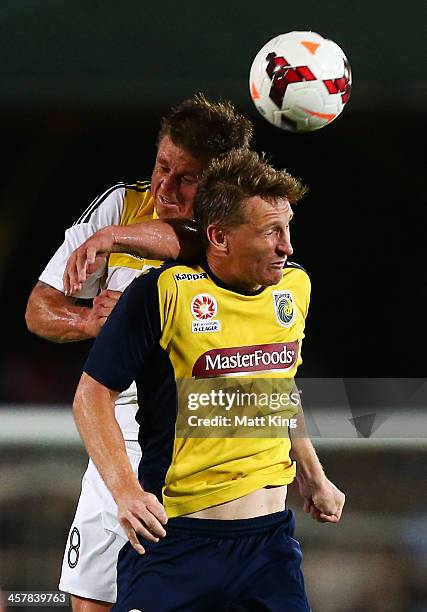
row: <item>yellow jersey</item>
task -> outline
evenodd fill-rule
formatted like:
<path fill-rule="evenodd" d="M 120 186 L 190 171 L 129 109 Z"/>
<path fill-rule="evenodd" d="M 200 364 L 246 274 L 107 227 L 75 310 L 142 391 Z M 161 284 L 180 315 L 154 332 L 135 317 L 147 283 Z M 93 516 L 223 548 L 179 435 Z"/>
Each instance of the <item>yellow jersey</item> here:
<path fill-rule="evenodd" d="M 292 380 L 301 361 L 301 347 L 309 302 L 310 286 L 308 275 L 300 266 L 287 262 L 280 282 L 251 294 L 244 294 L 226 285 L 211 272 L 207 262 L 194 265 L 166 264 L 141 276 L 131 284 L 106 322 L 93 347 L 84 368 L 89 375 L 108 388 L 120 391 L 135 379 L 138 391 L 138 399 L 145 408 L 136 414 L 140 427 L 139 440 L 143 456 L 138 475 L 144 489 L 154 493 L 163 501 L 169 517 L 179 516 L 233 500 L 268 485 L 286 485 L 295 478 L 295 465 L 289 455 L 291 447 L 290 437 L 271 437 L 263 433 L 246 436 L 232 427 L 227 435 L 227 422 L 218 417 L 232 418 L 216 400 L 230 388 L 255 380 L 260 389 L 269 390 L 271 379 Z M 190 397 L 199 397 L 207 423 L 220 424 L 203 430 L 209 435 L 197 433 L 198 422 Z M 194 423 L 195 431 L 181 427 L 183 423 Z M 244 428 L 245 417 L 240 410 L 238 421 Z"/>

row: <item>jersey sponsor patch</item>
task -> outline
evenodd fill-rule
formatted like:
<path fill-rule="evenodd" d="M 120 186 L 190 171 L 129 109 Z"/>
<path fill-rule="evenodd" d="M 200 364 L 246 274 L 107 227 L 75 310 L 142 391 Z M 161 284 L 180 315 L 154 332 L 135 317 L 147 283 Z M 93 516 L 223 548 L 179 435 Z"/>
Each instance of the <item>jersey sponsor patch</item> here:
<path fill-rule="evenodd" d="M 213 332 L 220 331 L 220 322 L 212 319 L 217 314 L 218 308 L 217 302 L 215 298 L 209 294 L 203 293 L 204 294 L 199 294 L 194 297 L 191 304 L 191 310 L 194 320 L 192 323 L 192 333 L 198 333 Z"/>
<path fill-rule="evenodd" d="M 291 292 L 284 290 L 280 290 L 278 291 L 272 291 L 273 298 L 276 317 L 280 325 L 284 327 L 290 327 L 293 323 L 295 319 L 295 310 L 293 298 Z"/>
<path fill-rule="evenodd" d="M 192 375 L 197 378 L 202 378 L 262 372 L 268 372 L 287 371 L 294 366 L 298 358 L 299 346 L 298 340 L 285 343 L 278 343 L 249 346 L 244 346 L 210 350 L 201 355 L 193 366 Z"/>

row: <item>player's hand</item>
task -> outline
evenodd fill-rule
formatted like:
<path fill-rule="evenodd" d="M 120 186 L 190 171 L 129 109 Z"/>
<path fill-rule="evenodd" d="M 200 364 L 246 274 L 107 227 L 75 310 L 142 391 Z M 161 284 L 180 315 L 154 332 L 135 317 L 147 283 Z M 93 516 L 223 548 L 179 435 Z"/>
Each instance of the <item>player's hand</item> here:
<path fill-rule="evenodd" d="M 167 524 L 167 516 L 164 508 L 155 495 L 142 491 L 137 495 L 133 494 L 118 500 L 118 517 L 120 524 L 124 530 L 133 548 L 140 554 L 144 554 L 145 550 L 138 539 L 138 534 L 146 540 L 157 542 L 162 538 L 166 536 L 166 532 L 163 526 Z"/>
<path fill-rule="evenodd" d="M 85 324 L 85 332 L 91 337 L 96 337 L 122 294 L 120 291 L 104 290 L 98 296 L 94 298 L 92 308 L 88 310 L 88 315 Z"/>
<path fill-rule="evenodd" d="M 109 226 L 96 232 L 71 254 L 68 260 L 63 277 L 64 292 L 66 296 L 72 295 L 81 291 L 83 284 L 89 276 L 101 267 L 105 265 L 107 256 L 111 251 L 114 245 L 114 241 L 113 234 Z"/>
<path fill-rule="evenodd" d="M 314 520 L 321 522 L 337 523 L 340 519 L 345 501 L 345 495 L 330 481 L 325 477 L 320 484 L 312 485 L 298 480 L 299 491 L 304 500 L 303 510 L 311 515 Z"/>

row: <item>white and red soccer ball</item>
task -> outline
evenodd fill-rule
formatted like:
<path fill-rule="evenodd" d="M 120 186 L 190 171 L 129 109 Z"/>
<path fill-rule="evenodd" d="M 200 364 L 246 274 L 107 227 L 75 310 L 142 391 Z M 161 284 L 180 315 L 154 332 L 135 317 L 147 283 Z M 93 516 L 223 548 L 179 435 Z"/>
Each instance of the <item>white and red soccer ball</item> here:
<path fill-rule="evenodd" d="M 271 123 L 277 127 L 296 132 L 312 131 L 322 128 L 340 115 L 349 98 L 351 89 L 351 70 L 346 57 L 341 48 L 334 42 L 314 32 L 295 31 L 277 36 L 262 47 L 253 61 L 250 72 L 250 91 L 253 102 L 260 113 Z"/>

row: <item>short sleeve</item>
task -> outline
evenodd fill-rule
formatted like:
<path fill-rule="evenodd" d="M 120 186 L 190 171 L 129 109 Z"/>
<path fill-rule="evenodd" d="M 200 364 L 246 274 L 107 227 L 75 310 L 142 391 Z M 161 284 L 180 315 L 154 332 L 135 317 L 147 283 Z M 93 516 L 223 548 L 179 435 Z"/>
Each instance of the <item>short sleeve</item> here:
<path fill-rule="evenodd" d="M 122 183 L 114 186 L 96 198 L 73 226 L 66 230 L 64 241 L 49 262 L 40 276 L 39 280 L 63 292 L 63 276 L 68 259 L 71 253 L 98 230 L 109 225 L 118 225 L 121 219 L 125 189 Z M 75 297 L 86 299 L 94 298 L 99 292 L 100 281 L 105 271 L 102 267 L 89 277 L 81 290 Z"/>
<path fill-rule="evenodd" d="M 117 391 L 124 391 L 133 381 L 138 379 L 151 354 L 158 346 L 161 335 L 161 323 L 159 307 L 159 296 L 157 282 L 159 274 L 159 270 L 151 270 L 146 274 L 134 280 L 125 291 L 105 323 L 90 352 L 84 367 L 84 371 L 101 384 L 110 389 Z"/>

